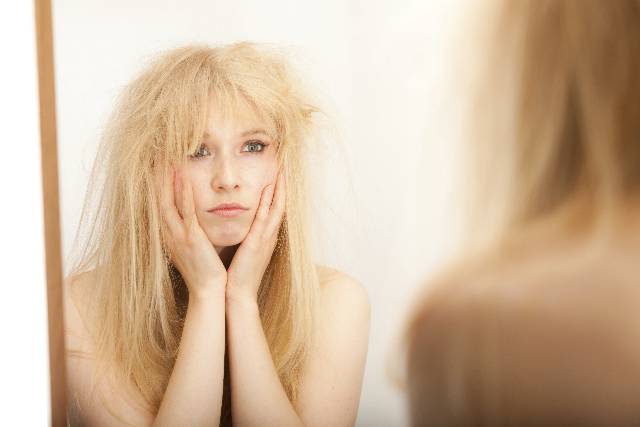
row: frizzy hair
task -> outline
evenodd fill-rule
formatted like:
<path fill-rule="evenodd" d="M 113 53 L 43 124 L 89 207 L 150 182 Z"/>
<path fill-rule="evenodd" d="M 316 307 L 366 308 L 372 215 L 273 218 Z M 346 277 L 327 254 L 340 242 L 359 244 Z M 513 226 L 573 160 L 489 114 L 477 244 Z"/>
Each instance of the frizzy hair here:
<path fill-rule="evenodd" d="M 92 305 L 84 311 L 95 318 L 92 322 L 97 375 L 114 381 L 125 380 L 134 384 L 146 401 L 147 410 L 157 413 L 176 358 L 184 319 L 175 291 L 182 279 L 169 261 L 162 239 L 162 224 L 154 181 L 155 173 L 168 173 L 172 164 L 183 161 L 198 148 L 205 129 L 210 96 L 214 96 L 224 114 L 232 114 L 238 102 L 247 103 L 275 129 L 279 161 L 287 183 L 287 203 L 277 245 L 259 289 L 258 298 L 261 320 L 278 375 L 288 397 L 295 403 L 301 373 L 312 339 L 318 281 L 310 250 L 308 233 L 305 165 L 306 153 L 314 127 L 314 116 L 317 111 L 282 55 L 274 49 L 243 42 L 219 47 L 192 45 L 172 49 L 155 58 L 122 92 L 104 131 L 92 172 L 75 246 L 82 246 L 70 270 L 70 278 L 94 270 L 86 299 Z M 225 386 L 221 424 L 230 423 L 230 394 L 227 382 Z M 86 227 L 82 245 L 78 244 L 81 232 Z"/>

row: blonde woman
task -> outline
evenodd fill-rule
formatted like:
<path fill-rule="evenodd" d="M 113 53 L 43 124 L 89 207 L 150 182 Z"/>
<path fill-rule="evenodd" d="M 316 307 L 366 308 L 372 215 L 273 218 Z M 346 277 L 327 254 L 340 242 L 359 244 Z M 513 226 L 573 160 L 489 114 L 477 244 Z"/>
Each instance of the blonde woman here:
<path fill-rule="evenodd" d="M 640 418 L 640 292 L 637 269 L 640 252 L 640 6 L 639 0 L 521 0 L 496 2 L 498 22 L 491 20 L 488 80 L 481 79 L 486 91 L 481 98 L 480 120 L 470 146 L 475 186 L 470 186 L 479 203 L 473 213 L 476 233 L 465 242 L 472 251 L 428 286 L 408 329 L 408 388 L 413 426 L 590 426 L 637 425 Z"/>
<path fill-rule="evenodd" d="M 306 197 L 305 162 L 314 122 L 315 109 L 280 55 L 247 42 L 221 47 L 189 46 L 166 52 L 126 87 L 109 122 L 96 162 L 90 195 L 94 193 L 98 175 L 103 181 L 84 249 L 65 287 L 66 337 L 71 424 L 97 426 L 122 425 L 190 425 L 287 426 L 352 426 L 356 418 L 367 348 L 369 321 L 368 297 L 362 287 L 343 273 L 315 265 L 310 254 Z"/>

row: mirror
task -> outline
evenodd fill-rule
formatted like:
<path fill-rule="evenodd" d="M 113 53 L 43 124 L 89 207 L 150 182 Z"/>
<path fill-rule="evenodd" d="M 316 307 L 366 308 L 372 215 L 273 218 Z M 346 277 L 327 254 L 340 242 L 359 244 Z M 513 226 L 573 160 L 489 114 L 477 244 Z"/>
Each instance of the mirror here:
<path fill-rule="evenodd" d="M 451 211 L 455 145 L 441 142 L 456 140 L 454 83 L 448 78 L 455 31 L 466 2 L 372 2 L 350 1 L 300 2 L 247 0 L 232 2 L 190 0 L 185 2 L 127 1 L 118 0 L 106 3 L 71 0 L 53 0 L 53 8 L 58 121 L 62 238 L 65 277 L 69 272 L 76 234 L 92 166 L 104 128 L 123 88 L 159 53 L 189 43 L 205 43 L 215 47 L 244 40 L 264 44 L 283 50 L 323 113 L 318 115 L 321 130 L 313 142 L 309 163 L 312 174 L 311 215 L 313 226 L 313 250 L 315 263 L 332 267 L 351 276 L 365 288 L 372 308 L 367 360 L 356 425 L 402 425 L 406 423 L 405 398 L 393 385 L 387 369 L 397 361 L 395 350 L 408 305 L 420 280 L 448 255 L 452 247 L 450 236 L 455 233 L 455 216 Z M 429 236 L 429 241 L 421 241 L 414 236 Z"/>

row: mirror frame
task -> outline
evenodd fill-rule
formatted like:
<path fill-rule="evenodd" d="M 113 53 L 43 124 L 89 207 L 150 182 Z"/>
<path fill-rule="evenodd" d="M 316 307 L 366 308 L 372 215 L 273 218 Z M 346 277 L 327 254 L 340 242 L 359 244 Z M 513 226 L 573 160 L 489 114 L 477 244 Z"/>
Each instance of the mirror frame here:
<path fill-rule="evenodd" d="M 51 0 L 35 0 L 35 18 L 39 104 L 42 181 L 44 216 L 45 247 L 49 350 L 51 427 L 67 427 L 66 400 L 66 378 L 64 328 L 63 291 L 62 287 L 63 277 L 61 251 L 61 235 L 59 199 L 57 142 L 55 88 Z"/>

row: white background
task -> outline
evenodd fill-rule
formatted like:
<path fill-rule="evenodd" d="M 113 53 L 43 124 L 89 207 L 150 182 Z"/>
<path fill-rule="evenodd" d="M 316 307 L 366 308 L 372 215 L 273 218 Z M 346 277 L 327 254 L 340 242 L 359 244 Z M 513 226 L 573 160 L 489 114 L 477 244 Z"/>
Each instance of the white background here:
<path fill-rule="evenodd" d="M 2 208 L 0 212 L 0 270 L 2 274 L 2 296 L 0 300 L 0 334 L 2 341 L 0 356 L 0 399 L 2 425 L 43 426 L 50 422 L 49 362 L 47 328 L 45 259 L 44 254 L 44 227 L 36 52 L 34 6 L 33 1 L 16 2 L 3 2 L 0 6 L 0 45 L 3 55 L 0 77 L 0 118 L 3 153 L 0 157 L 0 176 L 2 192 Z"/>
<path fill-rule="evenodd" d="M 277 0 L 207 1 L 113 0 L 106 2 L 79 0 L 53 0 L 59 135 L 63 253 L 68 255 L 80 213 L 87 179 L 102 126 L 120 88 L 128 82 L 146 59 L 161 50 L 190 42 L 225 43 L 242 40 L 272 43 L 286 48 L 318 94 L 334 125 L 325 136 L 326 147 L 317 153 L 330 169 L 322 175 L 323 191 L 316 196 L 319 262 L 337 267 L 358 279 L 369 291 L 372 309 L 370 345 L 358 421 L 359 426 L 400 426 L 408 424 L 403 394 L 393 387 L 389 372 L 398 364 L 400 353 L 397 343 L 410 300 L 425 277 L 452 253 L 457 229 L 455 185 L 457 174 L 454 162 L 461 126 L 459 115 L 461 100 L 457 92 L 452 54 L 459 49 L 461 18 L 469 0 L 339 1 L 295 1 Z"/>

